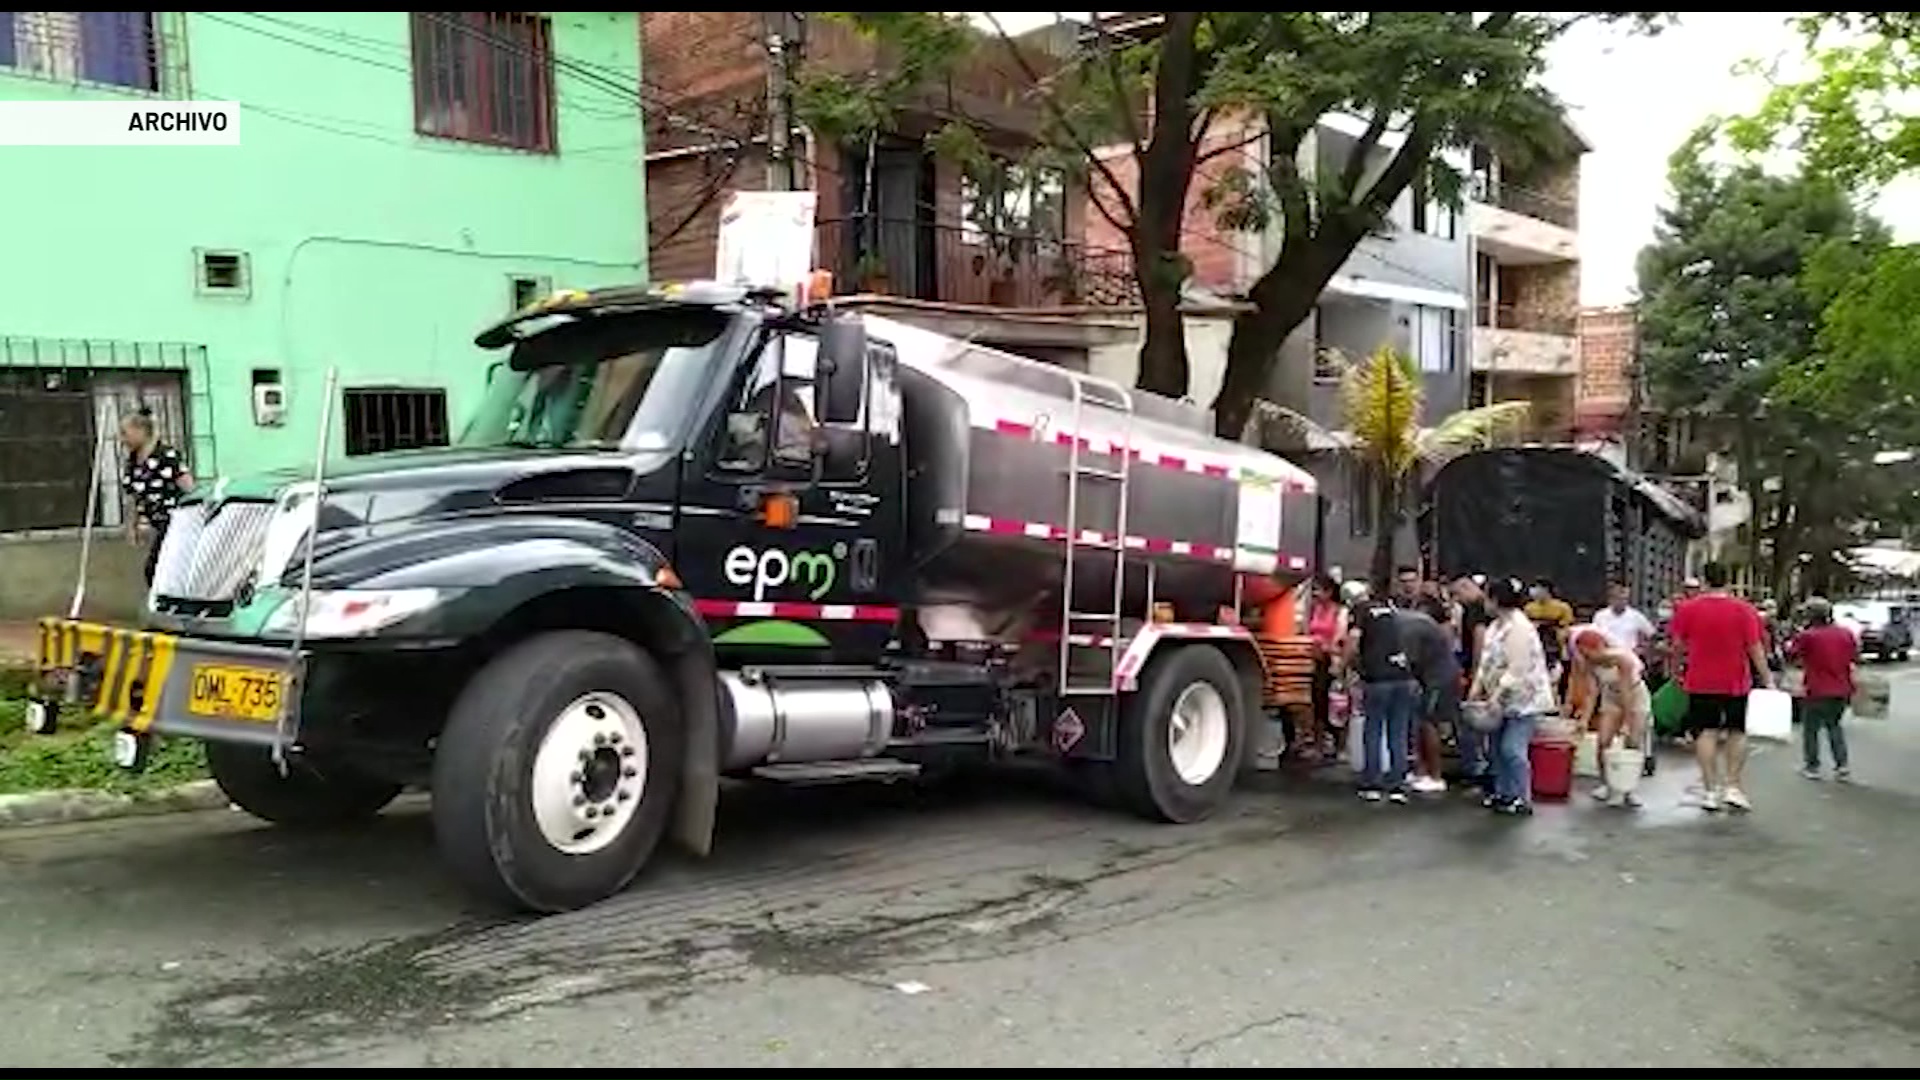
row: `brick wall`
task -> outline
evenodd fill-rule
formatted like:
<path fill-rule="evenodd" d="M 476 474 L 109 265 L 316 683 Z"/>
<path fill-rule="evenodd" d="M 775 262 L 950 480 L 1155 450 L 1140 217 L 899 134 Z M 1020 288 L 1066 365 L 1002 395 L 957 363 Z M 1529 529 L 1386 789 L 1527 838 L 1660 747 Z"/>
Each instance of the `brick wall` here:
<path fill-rule="evenodd" d="M 642 12 L 640 24 L 648 150 L 654 152 L 715 143 L 714 130 L 737 137 L 763 134 L 767 80 L 766 57 L 761 41 L 763 30 L 760 12 L 675 12 Z"/>
<path fill-rule="evenodd" d="M 1221 230 L 1214 213 L 1205 204 L 1206 192 L 1237 167 L 1253 168 L 1264 143 L 1248 140 L 1252 130 L 1240 125 L 1216 124 L 1201 148 L 1202 155 L 1218 154 L 1197 167 L 1184 214 L 1182 251 L 1193 264 L 1193 284 L 1235 294 L 1249 286 L 1248 267 L 1257 260 L 1261 239 L 1258 234 Z M 1093 207 L 1086 209 L 1085 243 L 1094 250 L 1128 251 L 1129 239 Z M 1106 151 L 1105 164 L 1131 195 L 1138 190 L 1137 165 L 1131 150 L 1123 147 Z M 1090 187 L 1118 213 L 1118 203 L 1104 194 L 1112 189 L 1098 174 L 1090 179 Z"/>
<path fill-rule="evenodd" d="M 767 71 L 762 12 L 641 12 L 642 49 L 647 88 L 649 222 L 655 276 L 664 280 L 711 275 L 719 214 L 728 191 L 765 189 L 768 174 L 765 150 Z M 981 129 L 987 142 L 1013 154 L 1030 141 L 1043 119 L 1028 99 L 1026 70 L 997 39 L 983 39 L 950 79 L 917 95 L 893 125 L 903 138 L 918 138 L 959 117 Z M 842 23 L 815 15 L 808 23 L 806 69 L 860 73 L 888 63 L 877 48 Z M 823 143 L 804 147 L 803 173 L 819 197 L 817 216 L 821 222 L 839 221 L 850 209 L 841 205 L 848 160 L 840 147 Z M 948 162 L 936 162 L 935 226 L 956 229 L 960 220 L 960 170 Z M 1041 34 L 1020 37 L 1025 64 L 1043 73 L 1054 67 Z M 1074 239 L 1083 233 L 1084 192 L 1070 192 L 1067 207 L 1067 236 Z M 666 237 L 716 188 L 719 192 L 671 240 Z M 736 143 L 753 138 L 753 147 L 742 153 Z M 722 149 L 694 152 L 717 142 L 731 144 Z"/>
<path fill-rule="evenodd" d="M 1548 264 L 1498 265 L 1498 302 L 1501 309 L 1498 325 L 1516 329 L 1573 335 L 1579 313 L 1580 266 L 1577 262 Z"/>
<path fill-rule="evenodd" d="M 1636 311 L 1628 308 L 1590 309 L 1581 312 L 1579 320 L 1579 353 L 1578 404 L 1582 416 L 1619 416 L 1625 413 L 1631 398 L 1632 367 L 1637 333 Z"/>
<path fill-rule="evenodd" d="M 1565 227 L 1577 229 L 1579 225 L 1580 173 L 1580 159 L 1576 157 L 1564 160 L 1537 162 L 1524 169 L 1502 167 L 1502 186 L 1516 189 L 1510 208 L 1524 212 L 1538 213 L 1538 209 L 1530 209 L 1529 203 L 1536 199 L 1548 201 Z"/>

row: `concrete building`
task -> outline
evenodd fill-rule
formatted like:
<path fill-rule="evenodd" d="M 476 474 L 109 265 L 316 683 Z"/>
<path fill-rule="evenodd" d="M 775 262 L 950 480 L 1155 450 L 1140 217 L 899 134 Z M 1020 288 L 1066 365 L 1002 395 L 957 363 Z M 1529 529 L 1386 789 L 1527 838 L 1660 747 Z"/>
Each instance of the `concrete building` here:
<path fill-rule="evenodd" d="M 1081 241 L 1085 194 L 1056 173 L 1023 165 L 1043 119 L 1022 89 L 1027 80 L 998 45 L 970 52 L 949 83 L 905 103 L 884 134 L 842 143 L 798 127 L 792 135 L 793 186 L 817 192 L 816 263 L 835 272 L 837 291 L 879 293 L 903 299 L 1006 309 L 1062 308 L 1125 300 L 1132 281 L 1126 252 L 1090 252 Z M 788 187 L 784 163 L 769 151 L 771 35 L 797 36 L 790 12 L 646 12 L 641 14 L 648 83 L 675 106 L 650 116 L 648 167 L 652 266 L 663 280 L 712 276 L 720 212 L 729 191 Z M 837 21 L 806 17 L 801 79 L 820 72 L 864 72 L 883 62 L 873 44 Z M 966 117 L 989 150 L 990 163 L 969 167 L 932 152 L 926 139 L 957 115 Z M 1020 39 L 1029 64 L 1044 70 L 1057 52 L 1056 31 L 1048 28 Z M 981 340 L 1004 346 L 1029 345 L 1018 331 L 994 324 Z M 1034 347 L 1056 347 L 1065 330 Z"/>
<path fill-rule="evenodd" d="M 1462 213 L 1410 190 L 1393 206 L 1386 231 L 1363 240 L 1329 284 L 1314 314 L 1289 337 L 1262 396 L 1334 430 L 1341 426 L 1338 397 L 1340 365 L 1331 352 L 1360 358 L 1387 344 L 1410 354 L 1421 374 L 1427 423 L 1464 407 L 1469 402 L 1468 333 L 1473 262 Z M 1269 149 L 1250 126 L 1215 122 L 1190 199 L 1183 250 L 1194 266 L 1194 285 L 1225 296 L 1243 295 L 1278 254 L 1281 239 L 1278 224 L 1261 234 L 1222 230 L 1204 202 L 1206 188 L 1236 165 L 1258 176 Z M 1319 480 L 1324 514 L 1320 530 L 1323 563 L 1349 574 L 1365 573 L 1377 525 L 1370 500 L 1362 496 L 1369 481 L 1338 451 L 1294 452 Z M 1225 316 L 1189 321 L 1190 397 L 1203 404 L 1211 401 L 1222 379 L 1229 325 Z M 1360 119 L 1336 115 L 1327 117 L 1301 150 L 1311 169 L 1333 169 L 1344 163 L 1366 126 Z M 1088 215 L 1088 244 L 1098 248 L 1114 248 L 1122 239 L 1098 215 Z M 1108 155 L 1108 164 L 1124 184 L 1135 181 L 1130 152 L 1118 147 Z M 1398 529 L 1397 549 L 1404 560 L 1415 558 L 1414 528 L 1409 520 Z M 1131 382 L 1130 358 L 1110 351 L 1111 377 Z M 1384 159 L 1400 144 L 1390 133 L 1374 151 Z"/>
<path fill-rule="evenodd" d="M 86 513 L 92 452 L 124 412 L 145 404 L 202 477 L 297 463 L 312 456 L 325 368 L 341 373 L 331 445 L 346 455 L 449 442 L 486 380 L 487 358 L 470 343 L 480 325 L 553 288 L 606 284 L 645 276 L 638 24 L 633 12 L 427 13 L 0 12 L 0 99 L 226 100 L 240 104 L 242 143 L 236 147 L 7 149 L 4 182 L 13 211 L 0 261 L 0 523 L 0 618 L 28 616 L 63 607 L 77 561 L 72 534 Z M 100 545 L 91 597 L 106 611 L 131 607 L 139 597 L 137 551 L 118 541 Z M 108 455 L 98 523 L 120 526 L 117 462 Z"/>
<path fill-rule="evenodd" d="M 1580 372 L 1578 325 L 1580 313 L 1579 160 L 1590 149 L 1584 139 L 1568 127 L 1570 152 L 1517 168 L 1481 148 L 1473 153 L 1469 178 L 1468 225 L 1475 251 L 1475 311 L 1472 354 L 1474 404 L 1523 399 L 1531 403 L 1526 438 L 1556 444 L 1577 441 L 1576 402 Z"/>

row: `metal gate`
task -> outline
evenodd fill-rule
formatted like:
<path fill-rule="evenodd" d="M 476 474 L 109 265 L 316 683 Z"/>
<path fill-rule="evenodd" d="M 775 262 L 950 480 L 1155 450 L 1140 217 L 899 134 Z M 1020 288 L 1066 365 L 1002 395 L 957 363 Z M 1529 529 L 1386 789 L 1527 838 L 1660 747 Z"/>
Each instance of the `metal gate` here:
<path fill-rule="evenodd" d="M 216 466 L 206 347 L 201 345 L 0 336 L 0 535 L 78 528 L 84 522 L 94 453 L 104 440 L 113 438 L 120 419 L 143 407 L 151 410 L 160 438 L 184 450 L 198 475 L 212 476 Z M 102 464 L 96 525 L 111 527 L 122 524 L 123 502 L 119 494 L 121 454 L 111 446 Z"/>

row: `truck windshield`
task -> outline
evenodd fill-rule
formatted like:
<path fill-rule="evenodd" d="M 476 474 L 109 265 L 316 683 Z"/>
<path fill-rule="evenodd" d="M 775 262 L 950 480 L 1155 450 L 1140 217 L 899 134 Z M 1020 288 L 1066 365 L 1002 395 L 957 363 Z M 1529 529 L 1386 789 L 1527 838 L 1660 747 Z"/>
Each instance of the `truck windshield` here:
<path fill-rule="evenodd" d="M 458 442 L 463 446 L 620 447 L 638 450 L 669 450 L 693 410 L 693 401 L 713 377 L 709 367 L 730 320 L 722 312 L 682 310 L 584 321 L 555 328 L 518 345 L 510 361 L 493 369 L 486 395 Z"/>

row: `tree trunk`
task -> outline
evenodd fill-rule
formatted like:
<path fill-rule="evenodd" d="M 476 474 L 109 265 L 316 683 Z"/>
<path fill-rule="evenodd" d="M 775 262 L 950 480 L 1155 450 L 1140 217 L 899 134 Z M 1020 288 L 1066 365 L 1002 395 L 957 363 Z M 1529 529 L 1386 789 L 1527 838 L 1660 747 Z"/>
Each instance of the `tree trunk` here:
<path fill-rule="evenodd" d="M 1175 13 L 1169 16 L 1162 36 L 1155 78 L 1151 137 L 1137 154 L 1138 176 L 1137 216 L 1131 236 L 1136 281 L 1141 293 L 1146 323 L 1136 387 L 1176 399 L 1189 392 L 1190 368 L 1180 304 L 1189 269 L 1181 250 L 1186 208 L 1199 149 L 1192 103 L 1198 77 L 1198 13 Z"/>
<path fill-rule="evenodd" d="M 1290 278 L 1281 280 L 1269 293 L 1270 301 L 1235 317 L 1229 341 L 1222 384 L 1213 404 L 1216 432 L 1221 438 L 1241 439 L 1251 415 L 1253 404 L 1264 388 L 1290 333 L 1312 313 L 1319 296 L 1319 288 Z"/>
<path fill-rule="evenodd" d="M 1173 398 L 1183 397 L 1188 393 L 1191 375 L 1184 333 L 1184 319 L 1180 309 L 1181 292 L 1178 284 L 1169 289 L 1163 286 L 1149 287 L 1147 280 L 1151 273 L 1141 273 L 1139 277 L 1145 315 L 1145 331 L 1136 383 L 1136 388 Z"/>
<path fill-rule="evenodd" d="M 1791 587 L 1792 556 L 1796 548 L 1797 519 L 1796 501 L 1791 494 L 1799 488 L 1783 471 L 1782 486 L 1777 498 L 1769 532 L 1770 558 L 1769 584 L 1773 595 L 1783 597 L 1789 595 Z"/>
<path fill-rule="evenodd" d="M 1402 501 L 1399 479 L 1389 475 L 1383 470 L 1374 470 L 1373 490 L 1369 495 L 1375 502 L 1375 535 L 1369 575 L 1376 596 L 1385 596 L 1393 581 L 1398 527 L 1401 522 Z"/>
<path fill-rule="evenodd" d="M 1739 466 L 1742 484 L 1747 494 L 1749 510 L 1746 559 L 1748 569 L 1747 582 L 1749 589 L 1757 585 L 1762 561 L 1762 530 L 1760 526 L 1765 513 L 1766 497 L 1764 479 L 1760 474 L 1753 422 L 1750 418 L 1741 417 L 1737 438 Z"/>
<path fill-rule="evenodd" d="M 1229 342 L 1224 380 L 1213 404 L 1217 436 L 1239 440 L 1251 414 L 1253 403 L 1265 386 L 1290 334 L 1312 313 L 1325 286 L 1349 252 L 1351 245 L 1340 244 L 1339 237 L 1330 236 L 1289 244 L 1249 292 L 1256 310 L 1236 316 Z M 1335 259 L 1334 245 L 1340 245 Z"/>

